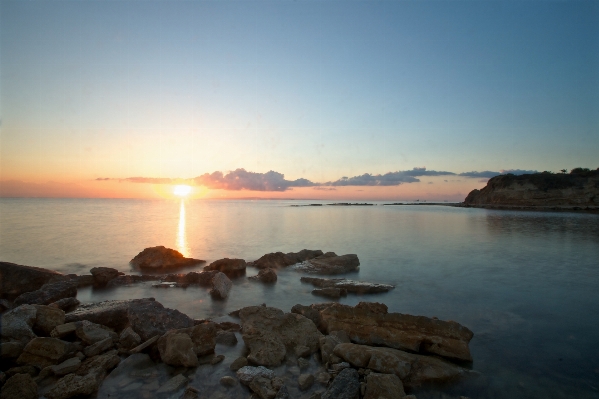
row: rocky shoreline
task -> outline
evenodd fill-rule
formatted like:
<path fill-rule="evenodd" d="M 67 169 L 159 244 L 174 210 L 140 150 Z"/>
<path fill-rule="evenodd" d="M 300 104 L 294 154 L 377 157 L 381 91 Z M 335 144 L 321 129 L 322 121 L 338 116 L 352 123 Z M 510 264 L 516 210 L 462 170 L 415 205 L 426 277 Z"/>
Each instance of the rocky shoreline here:
<path fill-rule="evenodd" d="M 93 268 L 90 275 L 65 275 L 45 269 L 0 262 L 1 294 L 0 399 L 19 398 L 69 399 L 74 397 L 207 398 L 216 399 L 230 397 L 271 399 L 280 398 L 333 399 L 416 398 L 410 393 L 427 384 L 451 383 L 477 374 L 469 369 L 472 360 L 469 345 L 474 333 L 457 322 L 390 312 L 385 304 L 365 301 L 352 306 L 331 302 L 309 305 L 297 304 L 288 312 L 264 305 L 248 306 L 230 313 L 231 321 L 195 320 L 175 309 L 166 308 L 153 298 L 106 301 L 81 305 L 77 299 L 77 288 L 89 285 L 101 288 L 155 281 L 155 288 L 178 288 L 195 285 L 209 289 L 213 300 L 221 300 L 231 295 L 231 279 L 244 278 L 247 266 L 260 270 L 255 279 L 264 284 L 276 284 L 276 270 L 286 266 L 303 273 L 336 274 L 355 271 L 360 263 L 356 255 L 338 255 L 317 250 L 304 250 L 296 253 L 270 253 L 253 262 L 224 258 L 212 263 L 199 272 L 159 275 L 126 275 L 110 268 Z M 390 290 L 394 286 L 337 278 L 320 278 L 304 276 L 302 282 L 315 285 L 314 294 L 337 298 L 346 294 L 372 295 Z M 164 246 L 142 250 L 156 268 L 172 270 L 190 261 Z"/>

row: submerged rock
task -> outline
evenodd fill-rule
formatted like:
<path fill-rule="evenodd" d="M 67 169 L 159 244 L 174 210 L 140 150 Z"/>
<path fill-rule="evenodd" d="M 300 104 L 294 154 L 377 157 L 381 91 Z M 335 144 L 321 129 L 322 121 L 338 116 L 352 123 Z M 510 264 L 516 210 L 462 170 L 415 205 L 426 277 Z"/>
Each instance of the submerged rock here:
<path fill-rule="evenodd" d="M 161 270 L 184 267 L 190 266 L 206 262 L 202 260 L 184 257 L 181 253 L 173 249 L 167 248 L 163 246 L 157 246 L 146 248 L 132 259 L 129 263 L 134 267 L 148 271 L 157 270 Z"/>
<path fill-rule="evenodd" d="M 0 262 L 0 298 L 5 298 L 13 300 L 22 294 L 38 290 L 45 284 L 55 279 L 63 279 L 67 277 L 62 274 L 54 271 L 36 267 L 20 265 L 8 262 Z"/>
<path fill-rule="evenodd" d="M 327 297 L 335 299 L 341 298 L 339 297 L 343 296 L 347 296 L 347 290 L 338 288 L 323 288 L 321 289 L 316 289 L 312 290 L 312 294 L 315 295 Z"/>
<path fill-rule="evenodd" d="M 296 253 L 291 252 L 286 254 L 280 252 L 265 254 L 257 260 L 251 263 L 255 267 L 260 269 L 269 268 L 280 268 L 289 266 L 314 258 L 323 254 L 322 250 L 310 250 L 304 249 Z"/>
<path fill-rule="evenodd" d="M 332 288 L 336 289 L 345 290 L 349 292 L 360 294 L 365 294 L 386 292 L 394 288 L 393 285 L 365 282 L 346 279 L 333 279 L 310 277 L 301 277 L 301 282 L 309 283 L 324 290 Z"/>
<path fill-rule="evenodd" d="M 298 264 L 294 267 L 295 270 L 304 272 L 320 274 L 340 274 L 355 271 L 359 268 L 360 263 L 356 254 L 349 254 L 338 256 L 333 252 L 329 252 L 317 257 Z"/>
<path fill-rule="evenodd" d="M 235 259 L 223 258 L 213 262 L 209 265 L 204 267 L 203 271 L 213 271 L 213 270 L 222 272 L 231 277 L 239 276 L 244 274 L 246 269 L 246 261 L 242 259 Z"/>
<path fill-rule="evenodd" d="M 75 297 L 77 294 L 77 288 L 76 284 L 69 280 L 61 280 L 57 281 L 51 282 L 45 284 L 37 290 L 35 291 L 24 293 L 15 299 L 14 304 L 18 306 L 22 304 L 36 304 L 47 305 L 64 298 Z"/>

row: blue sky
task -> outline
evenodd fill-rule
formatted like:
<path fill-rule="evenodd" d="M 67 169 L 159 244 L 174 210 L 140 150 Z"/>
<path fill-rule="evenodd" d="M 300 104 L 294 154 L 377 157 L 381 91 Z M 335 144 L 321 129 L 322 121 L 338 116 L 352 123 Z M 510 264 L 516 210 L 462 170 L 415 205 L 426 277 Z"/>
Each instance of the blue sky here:
<path fill-rule="evenodd" d="M 206 173 L 242 169 L 263 173 L 273 170 L 290 179 L 302 178 L 322 182 L 369 173 L 382 174 L 419 167 L 456 173 L 505 169 L 556 170 L 580 166 L 596 168 L 599 143 L 599 3 L 571 1 L 247 1 L 1 1 L 0 6 L 1 161 L 3 180 L 80 182 L 102 177 L 191 178 Z"/>

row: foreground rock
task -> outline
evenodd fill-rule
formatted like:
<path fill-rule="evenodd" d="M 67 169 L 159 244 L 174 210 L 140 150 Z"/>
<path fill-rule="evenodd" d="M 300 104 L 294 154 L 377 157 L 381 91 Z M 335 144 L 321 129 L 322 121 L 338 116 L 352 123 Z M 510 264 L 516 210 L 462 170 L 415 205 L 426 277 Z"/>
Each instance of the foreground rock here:
<path fill-rule="evenodd" d="M 322 399 L 356 399 L 359 397 L 360 389 L 360 384 L 358 372 L 351 368 L 346 368 L 340 372 L 330 385 L 327 390 L 322 396 Z"/>
<path fill-rule="evenodd" d="M 473 336 L 472 331 L 456 322 L 450 321 L 443 321 L 422 316 L 415 316 L 397 313 L 387 313 L 387 307 L 382 304 L 362 302 L 354 307 L 334 303 L 327 306 L 319 312 L 320 316 L 320 326 L 326 333 L 343 330 L 347 333 L 352 342 L 368 345 L 386 346 L 392 348 L 407 350 L 418 353 L 429 353 L 453 359 L 464 361 L 472 361 L 472 359 L 468 345 Z"/>
<path fill-rule="evenodd" d="M 57 364 L 66 359 L 67 355 L 73 352 L 75 348 L 71 343 L 54 338 L 38 337 L 30 341 L 25 347 L 22 353 L 17 360 L 17 363 L 21 365 L 32 365 L 40 369 Z"/>
<path fill-rule="evenodd" d="M 290 266 L 322 255 L 324 253 L 320 250 L 310 250 L 304 249 L 296 253 L 291 252 L 286 254 L 281 252 L 270 253 L 264 255 L 257 260 L 251 263 L 255 267 L 260 269 L 269 268 L 280 268 Z"/>
<path fill-rule="evenodd" d="M 127 312 L 127 319 L 132 329 L 141 337 L 143 342 L 157 335 L 162 335 L 169 330 L 193 327 L 194 324 L 192 319 L 177 310 L 166 308 L 158 302 L 152 300 L 148 301 L 139 301 L 130 303 Z"/>
<path fill-rule="evenodd" d="M 387 292 L 395 287 L 391 285 L 357 281 L 346 279 L 331 279 L 311 277 L 301 277 L 301 281 L 305 283 L 309 283 L 316 287 L 323 289 L 335 289 L 358 294 L 366 294 Z"/>
<path fill-rule="evenodd" d="M 325 254 L 295 265 L 294 269 L 303 272 L 319 274 L 340 274 L 358 270 L 360 264 L 357 255 L 353 254 L 350 254 L 338 256 L 333 252 L 328 252 Z"/>
<path fill-rule="evenodd" d="M 79 308 L 65 316 L 66 323 L 86 320 L 112 328 L 117 331 L 120 331 L 127 327 L 129 323 L 128 315 L 129 306 L 149 302 L 153 302 L 155 298 L 146 298 L 142 299 L 120 300 L 106 301 L 79 306 Z"/>
<path fill-rule="evenodd" d="M 239 314 L 243 330 L 242 337 L 250 352 L 247 358 L 252 363 L 265 366 L 277 366 L 281 364 L 287 352 L 294 353 L 297 346 L 308 347 L 311 354 L 319 349 L 319 340 L 322 336 L 312 321 L 300 315 L 292 313 L 286 313 L 276 308 L 260 306 L 250 306 L 240 310 Z"/>
<path fill-rule="evenodd" d="M 35 319 L 34 329 L 44 335 L 48 336 L 54 328 L 65 323 L 65 312 L 62 310 L 55 307 L 40 305 L 34 305 L 37 311 L 36 314 L 36 321 Z"/>
<path fill-rule="evenodd" d="M 37 267 L 27 266 L 6 262 L 0 262 L 0 298 L 4 298 L 13 300 L 22 294 L 40 289 L 45 284 L 53 280 L 67 278 L 63 274 L 53 271 Z"/>
<path fill-rule="evenodd" d="M 199 365 L 199 357 L 214 353 L 214 349 L 216 344 L 216 337 L 217 331 L 215 323 L 209 322 L 190 328 L 171 330 L 160 337 L 157 344 L 161 359 L 165 363 L 174 366 L 191 367 L 195 367 Z"/>
<path fill-rule="evenodd" d="M 132 259 L 129 263 L 134 267 L 138 268 L 145 271 L 167 270 L 170 269 L 190 266 L 206 262 L 202 260 L 184 257 L 180 252 L 163 246 L 157 246 L 146 248 Z"/>
<path fill-rule="evenodd" d="M 210 292 L 211 296 L 218 299 L 226 299 L 228 296 L 232 286 L 231 280 L 222 272 L 217 272 L 214 276 L 211 281 L 212 288 Z"/>
<path fill-rule="evenodd" d="M 26 343 L 37 336 L 32 329 L 36 319 L 37 309 L 34 305 L 22 305 L 2 315 L 0 333 L 2 337 L 3 341 L 12 339 Z"/>
<path fill-rule="evenodd" d="M 62 299 L 72 297 L 76 297 L 77 293 L 77 287 L 75 283 L 69 280 L 57 280 L 59 281 L 50 282 L 45 284 L 37 290 L 35 291 L 24 293 L 15 299 L 14 304 L 18 306 L 22 304 L 34 304 L 47 305 Z"/>
<path fill-rule="evenodd" d="M 381 398 L 394 399 L 400 399 L 405 397 L 404 387 L 398 376 L 391 374 L 369 373 L 366 379 L 367 387 L 363 399 L 377 399 Z"/>
<path fill-rule="evenodd" d="M 230 277 L 234 277 L 239 276 L 244 274 L 246 269 L 246 261 L 242 259 L 234 259 L 224 258 L 216 261 L 207 266 L 204 267 L 203 271 L 213 271 L 211 270 L 219 271 L 225 274 Z"/>
<path fill-rule="evenodd" d="M 35 399 L 39 397 L 37 384 L 29 374 L 15 374 L 6 381 L 1 390 L 0 399 Z"/>

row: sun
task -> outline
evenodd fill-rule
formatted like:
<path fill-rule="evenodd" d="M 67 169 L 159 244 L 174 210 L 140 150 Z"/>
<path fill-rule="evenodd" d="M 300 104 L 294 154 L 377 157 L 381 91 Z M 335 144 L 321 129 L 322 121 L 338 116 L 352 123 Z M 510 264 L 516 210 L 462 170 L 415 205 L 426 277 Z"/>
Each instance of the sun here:
<path fill-rule="evenodd" d="M 174 188 L 173 193 L 178 196 L 183 197 L 184 197 L 190 194 L 192 190 L 192 187 L 188 185 L 176 185 Z"/>

